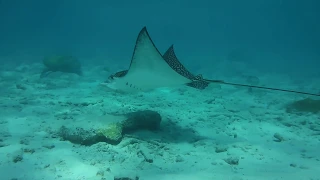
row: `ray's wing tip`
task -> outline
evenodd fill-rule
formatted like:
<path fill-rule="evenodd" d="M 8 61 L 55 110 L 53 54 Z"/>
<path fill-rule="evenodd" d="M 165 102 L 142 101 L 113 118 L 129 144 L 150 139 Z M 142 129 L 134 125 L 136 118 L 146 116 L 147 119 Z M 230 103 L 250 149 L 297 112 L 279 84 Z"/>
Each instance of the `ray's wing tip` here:
<path fill-rule="evenodd" d="M 145 25 L 141 30 L 140 33 L 148 33 L 147 28 Z"/>
<path fill-rule="evenodd" d="M 140 31 L 138 37 L 138 38 L 142 36 L 146 36 L 150 38 L 150 35 L 149 34 L 146 26 L 144 26 Z"/>
<path fill-rule="evenodd" d="M 174 51 L 174 44 L 173 44 L 168 48 L 173 51 Z"/>

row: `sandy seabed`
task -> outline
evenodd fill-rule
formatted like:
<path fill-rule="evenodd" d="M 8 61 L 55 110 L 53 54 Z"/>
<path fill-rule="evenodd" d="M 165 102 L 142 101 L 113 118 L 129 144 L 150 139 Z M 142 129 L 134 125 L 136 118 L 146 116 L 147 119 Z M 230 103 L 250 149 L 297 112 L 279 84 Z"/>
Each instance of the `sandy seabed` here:
<path fill-rule="evenodd" d="M 1 69 L 0 78 L 0 180 L 7 180 L 81 180 L 112 180 L 116 177 L 139 177 L 139 180 L 244 180 L 320 180 L 320 121 L 319 114 L 291 113 L 286 112 L 286 104 L 306 96 L 293 94 L 260 90 L 249 91 L 245 88 L 211 86 L 201 91 L 189 87 L 163 88 L 149 92 L 133 94 L 123 94 L 112 92 L 99 84 L 103 79 L 94 74 L 99 68 L 88 70 L 83 78 L 70 74 L 55 73 L 44 79 L 39 79 L 42 65 L 35 64 Z M 120 115 L 141 110 L 150 110 L 158 112 L 162 116 L 161 131 L 143 131 L 125 135 L 122 141 L 117 146 L 102 142 L 89 146 L 78 145 L 58 138 L 53 134 L 62 126 L 85 127 L 96 126 L 100 123 L 112 121 Z"/>

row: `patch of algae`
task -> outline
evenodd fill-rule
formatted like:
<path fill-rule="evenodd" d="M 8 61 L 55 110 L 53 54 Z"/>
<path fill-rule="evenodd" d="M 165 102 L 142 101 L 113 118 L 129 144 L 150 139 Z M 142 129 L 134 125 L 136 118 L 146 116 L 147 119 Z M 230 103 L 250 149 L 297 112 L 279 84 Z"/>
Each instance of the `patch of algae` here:
<path fill-rule="evenodd" d="M 114 123 L 112 124 L 111 124 L 104 128 L 102 128 L 98 130 L 98 134 L 102 134 L 104 136 L 108 139 L 113 141 L 117 141 L 121 139 L 122 137 L 122 130 L 123 128 L 121 124 L 119 123 Z"/>

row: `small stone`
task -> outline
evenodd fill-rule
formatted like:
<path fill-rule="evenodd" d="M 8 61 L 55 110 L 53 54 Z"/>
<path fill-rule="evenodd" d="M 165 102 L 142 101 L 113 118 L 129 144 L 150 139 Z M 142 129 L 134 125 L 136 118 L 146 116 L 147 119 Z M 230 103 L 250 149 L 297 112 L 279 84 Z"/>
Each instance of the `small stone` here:
<path fill-rule="evenodd" d="M 116 176 L 115 175 L 114 180 L 139 180 L 139 177 L 137 176 L 127 177 L 129 176 Z"/>
<path fill-rule="evenodd" d="M 177 157 L 176 155 L 176 160 L 174 161 L 179 162 L 183 162 L 184 160 L 182 156 L 178 155 Z"/>
<path fill-rule="evenodd" d="M 292 167 L 296 167 L 297 165 L 293 163 L 291 163 L 290 166 Z"/>
<path fill-rule="evenodd" d="M 96 176 L 104 176 L 104 171 L 103 170 L 99 170 L 96 174 Z"/>
<path fill-rule="evenodd" d="M 150 157 L 150 152 L 149 154 L 147 150 L 146 152 L 145 148 L 144 150 L 141 150 L 137 153 L 139 153 L 144 157 L 145 161 L 149 163 L 153 163 L 153 160 L 151 156 Z"/>
<path fill-rule="evenodd" d="M 26 90 L 27 89 L 24 85 L 20 84 L 16 84 L 16 88 L 22 90 Z"/>
<path fill-rule="evenodd" d="M 33 149 L 26 148 L 22 151 L 24 151 L 24 153 L 28 153 L 32 154 L 36 151 Z"/>
<path fill-rule="evenodd" d="M 237 134 L 233 134 L 235 135 L 232 137 L 237 138 Z"/>
<path fill-rule="evenodd" d="M 44 145 L 42 146 L 48 149 L 52 149 L 56 146 L 54 145 Z"/>
<path fill-rule="evenodd" d="M 1 143 L 0 144 L 0 148 L 2 147 L 9 146 L 7 144 Z"/>
<path fill-rule="evenodd" d="M 310 169 L 307 167 L 302 165 L 298 167 L 301 169 Z"/>
<path fill-rule="evenodd" d="M 239 163 L 239 158 L 235 157 L 231 157 L 224 159 L 225 162 L 231 165 L 238 165 Z"/>
<path fill-rule="evenodd" d="M 215 149 L 216 154 L 217 153 L 226 152 L 227 151 L 227 147 L 223 146 L 217 146 Z"/>
<path fill-rule="evenodd" d="M 21 139 L 20 142 L 20 144 L 27 145 L 29 145 L 29 140 L 25 139 Z"/>
<path fill-rule="evenodd" d="M 22 154 L 20 154 L 13 157 L 13 162 L 15 163 L 19 162 L 23 160 L 23 158 Z"/>
<path fill-rule="evenodd" d="M 283 136 L 278 133 L 275 133 L 273 137 L 276 139 L 273 141 L 277 142 L 281 142 L 285 140 Z"/>

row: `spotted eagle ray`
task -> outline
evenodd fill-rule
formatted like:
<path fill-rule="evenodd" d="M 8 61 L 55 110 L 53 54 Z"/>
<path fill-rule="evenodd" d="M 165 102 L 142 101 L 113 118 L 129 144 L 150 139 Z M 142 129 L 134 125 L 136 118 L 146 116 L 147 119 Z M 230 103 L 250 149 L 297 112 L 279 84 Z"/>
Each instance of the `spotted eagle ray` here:
<path fill-rule="evenodd" d="M 156 47 L 149 34 L 145 26 L 140 32 L 137 38 L 129 69 L 118 72 L 110 76 L 107 82 L 102 83 L 111 89 L 122 92 L 132 92 L 145 91 L 163 87 L 168 87 L 184 85 L 199 89 L 205 89 L 210 83 L 214 83 L 237 86 L 262 89 L 295 93 L 316 96 L 320 96 L 320 94 L 316 94 L 298 91 L 283 89 L 259 86 L 226 82 L 222 80 L 215 80 L 205 79 L 200 75 L 194 75 L 183 66 L 174 53 L 173 45 L 162 55 Z"/>
<path fill-rule="evenodd" d="M 208 82 L 202 81 L 201 82 L 202 76 L 200 75 L 195 76 L 183 66 L 177 58 L 175 53 L 174 50 L 173 45 L 171 45 L 168 50 L 167 50 L 163 56 L 163 58 L 172 69 L 173 69 L 181 75 L 193 81 L 185 85 L 201 90 L 206 88 L 209 84 Z M 119 78 L 124 76 L 127 74 L 128 70 L 123 70 L 109 76 L 108 80 L 114 80 L 114 78 Z"/>

